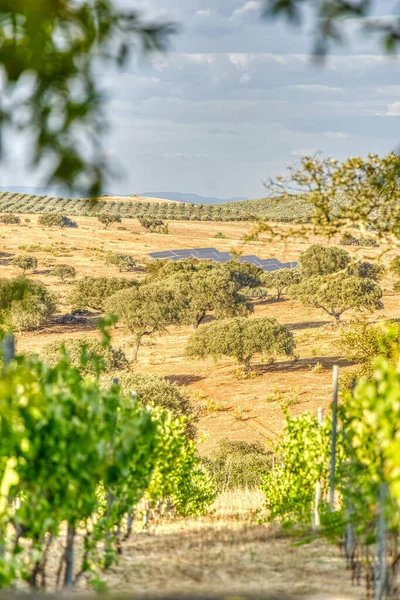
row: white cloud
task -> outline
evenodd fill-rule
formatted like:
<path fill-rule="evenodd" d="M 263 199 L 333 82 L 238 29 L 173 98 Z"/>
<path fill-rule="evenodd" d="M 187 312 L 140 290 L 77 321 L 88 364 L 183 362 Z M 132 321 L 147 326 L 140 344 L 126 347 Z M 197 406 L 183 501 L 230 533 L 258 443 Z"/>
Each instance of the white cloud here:
<path fill-rule="evenodd" d="M 184 159 L 188 160 L 197 159 L 205 159 L 209 158 L 210 155 L 206 153 L 190 153 L 178 152 L 174 153 L 166 152 L 168 153 L 164 153 L 164 158 L 171 159 Z"/>
<path fill-rule="evenodd" d="M 211 16 L 211 11 L 207 9 L 208 10 L 199 10 L 195 13 L 195 17 L 203 18 L 207 18 Z"/>
<path fill-rule="evenodd" d="M 393 103 L 388 105 L 386 116 L 400 116 L 400 102 L 395 102 Z"/>
<path fill-rule="evenodd" d="M 231 19 L 234 20 L 239 20 L 246 16 L 250 13 L 259 11 L 261 7 L 259 0 L 248 0 L 245 4 L 235 9 L 232 14 Z"/>
<path fill-rule="evenodd" d="M 326 93 L 338 92 L 341 93 L 345 91 L 343 88 L 326 86 L 327 85 L 313 84 L 297 84 L 299 85 L 285 86 L 292 89 L 296 89 L 302 91 L 313 93 L 317 92 Z"/>

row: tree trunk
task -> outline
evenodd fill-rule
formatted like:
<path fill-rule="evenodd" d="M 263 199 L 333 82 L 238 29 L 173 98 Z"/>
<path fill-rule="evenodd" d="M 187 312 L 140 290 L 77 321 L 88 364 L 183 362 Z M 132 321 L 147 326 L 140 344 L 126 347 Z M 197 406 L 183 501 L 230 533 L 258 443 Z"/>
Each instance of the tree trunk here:
<path fill-rule="evenodd" d="M 196 319 L 194 325 L 194 329 L 197 329 L 201 323 L 204 319 L 206 315 L 206 313 L 202 313 L 199 317 L 199 315 L 196 316 Z"/>
<path fill-rule="evenodd" d="M 243 359 L 242 358 L 242 362 L 244 366 L 244 370 L 246 374 L 250 373 L 252 372 L 251 363 L 251 358 L 250 356 Z"/>
<path fill-rule="evenodd" d="M 136 362 L 137 362 L 138 358 L 138 354 L 141 343 L 141 337 L 140 339 L 136 341 L 136 346 L 134 348 L 134 352 L 133 361 Z"/>
<path fill-rule="evenodd" d="M 278 301 L 281 300 L 282 295 L 282 291 L 283 290 L 279 289 L 277 291 L 277 299 Z"/>

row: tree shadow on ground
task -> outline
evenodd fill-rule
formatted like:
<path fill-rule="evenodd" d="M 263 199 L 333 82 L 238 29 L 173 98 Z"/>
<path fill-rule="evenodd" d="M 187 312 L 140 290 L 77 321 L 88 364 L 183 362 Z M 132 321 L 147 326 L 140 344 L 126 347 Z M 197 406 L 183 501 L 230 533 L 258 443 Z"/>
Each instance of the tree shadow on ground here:
<path fill-rule="evenodd" d="M 349 361 L 342 357 L 336 356 L 331 356 L 327 357 L 316 357 L 304 358 L 296 360 L 290 360 L 278 362 L 268 365 L 258 364 L 253 367 L 255 371 L 272 373 L 285 372 L 290 373 L 295 372 L 310 371 L 308 370 L 319 363 L 327 370 L 331 369 L 335 365 L 342 367 L 352 366 L 354 363 Z"/>
<path fill-rule="evenodd" d="M 177 375 L 173 375 L 165 376 L 165 380 L 166 379 L 172 383 L 175 383 L 180 386 L 183 385 L 189 385 L 193 383 L 195 383 L 204 379 L 205 378 L 201 376 L 197 376 L 189 374 L 179 374 Z"/>
<path fill-rule="evenodd" d="M 313 329 L 322 327 L 326 325 L 334 325 L 333 323 L 325 321 L 307 321 L 305 322 L 295 323 L 291 323 L 284 325 L 291 331 L 298 331 L 308 329 Z"/>

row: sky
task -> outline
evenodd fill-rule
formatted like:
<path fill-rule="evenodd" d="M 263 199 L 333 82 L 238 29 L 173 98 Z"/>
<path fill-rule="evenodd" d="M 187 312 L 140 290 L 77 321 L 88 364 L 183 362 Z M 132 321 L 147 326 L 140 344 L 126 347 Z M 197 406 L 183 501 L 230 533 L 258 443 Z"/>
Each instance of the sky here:
<path fill-rule="evenodd" d="M 351 155 L 383 154 L 395 149 L 400 141 L 400 65 L 398 60 L 386 56 L 377 40 L 359 33 L 359 21 L 346 23 L 348 43 L 335 48 L 323 65 L 316 66 L 309 58 L 312 47 L 312 27 L 307 25 L 301 32 L 283 23 L 267 22 L 260 18 L 261 0 L 116 0 L 122 6 L 141 9 L 144 16 L 175 21 L 180 24 L 180 33 L 174 37 L 168 55 L 133 61 L 121 72 L 99 68 L 99 83 L 107 99 L 106 108 L 111 127 L 104 141 L 106 152 L 118 173 L 106 186 L 114 193 L 130 194 L 152 191 L 190 192 L 208 196 L 253 198 L 265 195 L 264 180 L 282 173 L 303 155 L 317 152 L 343 159 Z M 7 185 L 31 184 L 28 174 L 17 169 L 6 175 Z M 393 0 L 378 0 L 378 15 L 390 15 L 399 7 Z"/>

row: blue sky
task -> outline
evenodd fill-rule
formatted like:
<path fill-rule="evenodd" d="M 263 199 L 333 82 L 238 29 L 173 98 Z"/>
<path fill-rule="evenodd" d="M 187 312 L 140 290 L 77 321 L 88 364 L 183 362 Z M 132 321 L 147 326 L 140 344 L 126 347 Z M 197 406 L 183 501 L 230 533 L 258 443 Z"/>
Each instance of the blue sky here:
<path fill-rule="evenodd" d="M 358 34 L 359 22 L 351 21 L 346 26 L 349 43 L 335 49 L 322 67 L 311 64 L 312 30 L 311 25 L 301 33 L 281 23 L 268 23 L 260 19 L 261 1 L 255 0 L 118 0 L 121 5 L 141 8 L 145 15 L 174 20 L 181 24 L 181 33 L 174 38 L 168 56 L 156 57 L 151 62 L 142 60 L 132 62 L 122 73 L 99 69 L 101 85 L 107 97 L 107 111 L 112 125 L 105 141 L 106 152 L 119 169 L 119 174 L 109 182 L 108 189 L 116 193 L 136 193 L 146 191 L 178 191 L 225 197 L 235 196 L 258 197 L 263 195 L 263 180 L 282 172 L 303 154 L 318 151 L 341 158 L 372 152 L 385 153 L 395 148 L 400 140 L 400 66 L 398 60 L 385 56 L 377 40 Z M 32 184 L 25 172 L 16 169 L 5 176 L 7 185 Z M 397 5 L 391 0 L 379 0 L 379 15 L 392 14 Z"/>

